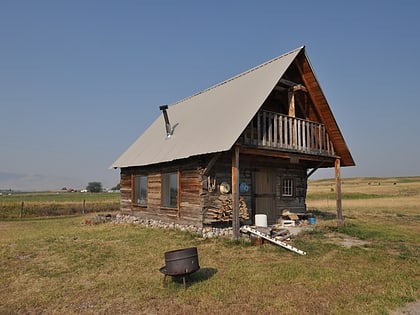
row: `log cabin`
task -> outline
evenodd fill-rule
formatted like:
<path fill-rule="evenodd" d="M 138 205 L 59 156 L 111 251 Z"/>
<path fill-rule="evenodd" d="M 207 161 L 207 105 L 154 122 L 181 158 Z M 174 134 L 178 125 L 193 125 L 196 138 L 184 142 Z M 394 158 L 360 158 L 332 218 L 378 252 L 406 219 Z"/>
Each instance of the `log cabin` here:
<path fill-rule="evenodd" d="M 340 167 L 355 166 L 354 161 L 313 70 L 304 46 L 302 46 L 169 106 L 159 106 L 162 113 L 144 133 L 115 161 L 112 168 L 120 168 L 121 210 L 141 217 L 202 227 L 223 222 L 233 225 L 234 236 L 238 236 L 241 220 L 253 220 L 256 214 L 265 214 L 269 225 L 276 223 L 285 209 L 294 212 L 306 212 L 307 178 L 319 168 L 335 168 L 337 203 L 337 218 L 342 221 Z"/>

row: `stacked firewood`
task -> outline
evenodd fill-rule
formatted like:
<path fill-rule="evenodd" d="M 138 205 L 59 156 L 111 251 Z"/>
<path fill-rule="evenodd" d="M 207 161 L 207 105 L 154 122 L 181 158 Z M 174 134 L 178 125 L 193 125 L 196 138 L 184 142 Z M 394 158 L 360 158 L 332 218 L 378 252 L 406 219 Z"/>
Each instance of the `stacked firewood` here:
<path fill-rule="evenodd" d="M 207 218 L 212 222 L 226 222 L 232 220 L 232 214 L 233 210 L 232 203 L 232 198 L 231 194 L 227 195 L 220 195 L 214 202 L 212 206 L 208 208 L 207 214 Z M 246 204 L 243 198 L 240 196 L 239 205 L 239 218 L 245 220 L 249 219 L 249 212 Z"/>

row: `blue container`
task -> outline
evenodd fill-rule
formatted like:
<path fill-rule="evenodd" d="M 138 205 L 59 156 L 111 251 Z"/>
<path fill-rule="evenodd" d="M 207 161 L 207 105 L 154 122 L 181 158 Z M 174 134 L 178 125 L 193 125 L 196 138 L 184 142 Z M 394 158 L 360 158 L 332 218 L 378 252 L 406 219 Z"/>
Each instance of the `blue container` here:
<path fill-rule="evenodd" d="M 312 217 L 308 219 L 310 225 L 311 225 L 315 224 L 316 220 L 316 218 Z"/>

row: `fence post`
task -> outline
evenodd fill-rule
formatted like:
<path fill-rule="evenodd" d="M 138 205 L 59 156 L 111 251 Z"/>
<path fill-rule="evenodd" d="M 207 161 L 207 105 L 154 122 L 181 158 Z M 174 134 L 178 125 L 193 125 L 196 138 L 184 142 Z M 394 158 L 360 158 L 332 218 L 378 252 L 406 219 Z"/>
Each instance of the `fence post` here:
<path fill-rule="evenodd" d="M 336 198 L 337 218 L 338 223 L 340 226 L 344 225 L 344 221 L 342 211 L 342 202 L 341 187 L 341 183 L 340 168 L 341 162 L 339 158 L 336 158 L 335 163 L 335 172 L 336 192 Z"/>
<path fill-rule="evenodd" d="M 85 214 L 85 199 L 83 199 L 82 210 L 82 214 Z"/>
<path fill-rule="evenodd" d="M 20 219 L 22 219 L 24 211 L 24 201 L 21 201 L 20 214 Z"/>

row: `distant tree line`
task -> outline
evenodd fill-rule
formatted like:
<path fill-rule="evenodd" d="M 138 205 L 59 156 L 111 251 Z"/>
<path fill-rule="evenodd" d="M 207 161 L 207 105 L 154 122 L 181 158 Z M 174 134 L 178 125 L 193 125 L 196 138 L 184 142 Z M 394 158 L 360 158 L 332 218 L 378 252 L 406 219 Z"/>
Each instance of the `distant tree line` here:
<path fill-rule="evenodd" d="M 89 192 L 95 193 L 102 192 L 103 190 L 102 183 L 100 182 L 89 182 L 87 186 L 86 185 L 86 190 Z M 111 190 L 120 190 L 120 183 L 117 184 L 117 185 L 111 188 Z"/>
<path fill-rule="evenodd" d="M 120 190 L 120 183 L 117 184 L 117 185 L 111 188 L 111 190 L 116 191 L 116 190 Z"/>
<path fill-rule="evenodd" d="M 102 183 L 100 182 L 89 182 L 87 186 L 86 185 L 86 189 L 88 192 L 95 193 L 102 192 Z"/>

